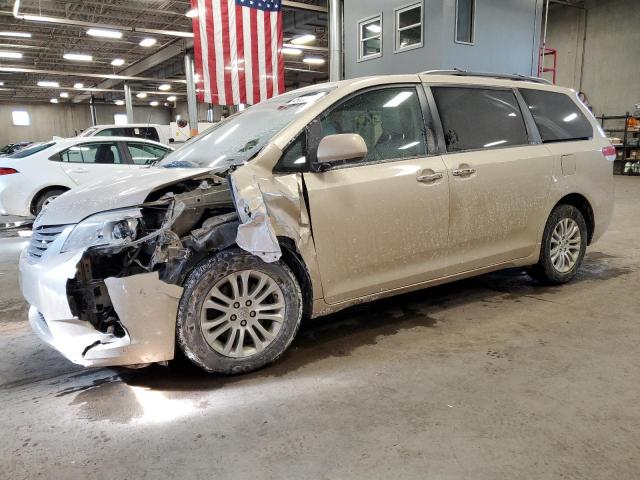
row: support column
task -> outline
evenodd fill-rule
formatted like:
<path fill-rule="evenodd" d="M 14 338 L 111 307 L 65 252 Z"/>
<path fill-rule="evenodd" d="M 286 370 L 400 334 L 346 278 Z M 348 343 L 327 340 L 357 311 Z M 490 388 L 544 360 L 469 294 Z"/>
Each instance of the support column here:
<path fill-rule="evenodd" d="M 328 0 L 329 14 L 329 81 L 338 81 L 343 78 L 342 39 L 343 32 L 342 25 L 342 0 Z"/>
<path fill-rule="evenodd" d="M 133 111 L 133 107 L 131 91 L 130 86 L 125 81 L 124 86 L 124 97 L 126 109 L 127 121 L 128 124 L 134 124 Z"/>
<path fill-rule="evenodd" d="M 188 117 L 190 128 L 190 136 L 193 137 L 198 134 L 197 111 L 196 88 L 194 77 L 194 69 L 193 60 L 191 54 L 187 53 L 185 56 L 185 69 L 187 93 L 187 103 Z"/>
<path fill-rule="evenodd" d="M 97 117 L 95 105 L 95 98 L 93 94 L 92 94 L 90 98 L 90 105 L 89 103 L 90 108 L 91 124 L 93 126 L 97 125 Z"/>

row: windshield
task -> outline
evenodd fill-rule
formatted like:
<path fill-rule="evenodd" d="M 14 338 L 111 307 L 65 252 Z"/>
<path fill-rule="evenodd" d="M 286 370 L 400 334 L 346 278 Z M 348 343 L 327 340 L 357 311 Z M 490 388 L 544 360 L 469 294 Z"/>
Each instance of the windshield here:
<path fill-rule="evenodd" d="M 45 143 L 41 143 L 35 144 L 23 149 L 19 150 L 8 156 L 5 158 L 10 158 L 15 159 L 24 158 L 33 154 L 37 153 L 50 147 L 56 144 L 53 142 L 47 142 Z"/>
<path fill-rule="evenodd" d="M 95 128 L 97 127 L 91 127 L 85 130 L 86 131 L 81 132 L 79 136 L 81 137 L 85 137 L 90 136 L 99 129 Z"/>
<path fill-rule="evenodd" d="M 223 170 L 230 166 L 245 163 L 254 157 L 269 141 L 277 133 L 293 121 L 304 111 L 335 87 L 325 85 L 317 88 L 293 91 L 255 105 L 206 130 L 197 137 L 163 159 L 157 166 L 168 168 L 219 168 Z"/>

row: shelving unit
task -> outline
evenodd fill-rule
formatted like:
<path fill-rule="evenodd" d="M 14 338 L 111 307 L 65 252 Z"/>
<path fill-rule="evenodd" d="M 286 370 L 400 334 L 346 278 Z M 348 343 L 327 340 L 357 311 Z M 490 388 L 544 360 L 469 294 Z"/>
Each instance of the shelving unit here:
<path fill-rule="evenodd" d="M 596 117 L 599 121 L 603 130 L 604 130 L 608 137 L 615 137 L 621 139 L 621 143 L 614 143 L 617 153 L 617 157 L 614 163 L 614 174 L 636 175 L 640 175 L 640 128 L 631 129 L 628 125 L 628 120 L 632 117 L 628 111 L 625 115 L 604 115 Z M 621 120 L 624 124 L 615 128 L 610 128 L 606 126 L 606 122 L 615 122 L 619 124 Z"/>

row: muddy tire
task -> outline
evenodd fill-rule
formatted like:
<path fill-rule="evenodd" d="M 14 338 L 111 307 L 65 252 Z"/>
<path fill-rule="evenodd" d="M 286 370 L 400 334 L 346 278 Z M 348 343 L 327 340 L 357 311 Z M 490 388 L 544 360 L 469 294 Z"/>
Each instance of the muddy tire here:
<path fill-rule="evenodd" d="M 218 253 L 200 263 L 187 277 L 178 309 L 176 335 L 179 347 L 188 359 L 206 371 L 230 375 L 253 371 L 277 360 L 289 346 L 296 334 L 302 317 L 302 293 L 295 276 L 284 262 L 265 263 L 257 257 L 236 247 Z"/>
<path fill-rule="evenodd" d="M 586 251 L 588 235 L 587 225 L 581 212 L 572 205 L 558 205 L 551 213 L 546 224 L 543 236 L 539 262 L 527 270 L 528 274 L 534 279 L 546 284 L 561 284 L 570 281 L 576 274 L 583 260 Z"/>
<path fill-rule="evenodd" d="M 40 193 L 36 199 L 33 206 L 33 212 L 36 217 L 46 205 L 57 197 L 61 195 L 67 191 L 63 189 L 55 189 Z"/>

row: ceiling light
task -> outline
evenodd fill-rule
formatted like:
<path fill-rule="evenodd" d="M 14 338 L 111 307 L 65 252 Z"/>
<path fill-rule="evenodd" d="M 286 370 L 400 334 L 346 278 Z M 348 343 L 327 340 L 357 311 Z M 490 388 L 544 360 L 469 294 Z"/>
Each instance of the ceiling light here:
<path fill-rule="evenodd" d="M 144 38 L 139 44 L 140 46 L 145 47 L 150 47 L 156 44 L 156 39 L 152 38 Z"/>
<path fill-rule="evenodd" d="M 90 55 L 86 54 L 68 53 L 63 54 L 63 58 L 67 60 L 78 61 L 84 61 L 89 62 L 93 61 L 93 57 Z"/>
<path fill-rule="evenodd" d="M 404 102 L 406 100 L 413 95 L 413 92 L 407 91 L 403 91 L 394 96 L 393 98 L 383 105 L 383 107 L 388 108 L 393 108 L 398 106 Z"/>
<path fill-rule="evenodd" d="M 45 87 L 52 87 L 57 88 L 59 87 L 59 83 L 56 81 L 38 81 L 37 84 L 38 86 Z"/>
<path fill-rule="evenodd" d="M 325 59 L 318 57 L 307 57 L 303 59 L 304 64 L 305 63 L 315 65 L 320 65 L 325 63 Z"/>
<path fill-rule="evenodd" d="M 124 100 L 116 100 L 115 103 L 116 105 L 121 106 L 125 104 Z"/>
<path fill-rule="evenodd" d="M 110 38 L 119 39 L 123 36 L 122 32 L 114 30 L 92 28 L 88 29 L 86 33 L 91 36 L 97 37 Z"/>
<path fill-rule="evenodd" d="M 5 31 L 0 31 L 0 36 L 18 37 L 25 38 L 31 38 L 32 34 L 27 32 L 23 32 Z"/>
<path fill-rule="evenodd" d="M 167 91 L 171 89 L 171 85 L 169 84 L 162 84 L 157 88 L 162 91 Z"/>
<path fill-rule="evenodd" d="M 75 83 L 74 85 L 74 89 L 83 89 L 84 86 L 83 83 Z"/>
<path fill-rule="evenodd" d="M 379 33 L 381 32 L 381 28 L 379 24 L 375 23 L 366 26 L 366 29 L 374 33 Z"/>
<path fill-rule="evenodd" d="M 112 60 L 111 65 L 114 66 L 120 66 L 124 65 L 125 61 L 126 60 L 119 58 L 115 58 L 117 59 Z"/>
<path fill-rule="evenodd" d="M 198 16 L 198 9 L 196 8 L 190 10 L 185 13 L 185 16 L 189 18 L 194 18 Z"/>
<path fill-rule="evenodd" d="M 315 40 L 316 36 L 312 34 L 306 34 L 293 38 L 290 43 L 297 44 L 304 44 L 309 43 Z"/>
<path fill-rule="evenodd" d="M 140 99 L 143 99 L 147 97 L 147 93 L 141 92 L 136 94 L 136 97 Z"/>
<path fill-rule="evenodd" d="M 23 55 L 19 52 L 5 51 L 0 51 L 0 58 L 4 58 L 21 59 Z"/>
<path fill-rule="evenodd" d="M 58 103 L 58 99 L 56 98 L 52 98 L 51 97 L 50 102 L 56 104 Z"/>
<path fill-rule="evenodd" d="M 302 54 L 302 50 L 297 48 L 285 47 L 284 46 L 281 50 L 283 54 L 288 55 L 298 55 Z"/>
<path fill-rule="evenodd" d="M 4 86 L 5 85 L 4 81 L 0 81 L 0 86 Z"/>
<path fill-rule="evenodd" d="M 167 101 L 171 102 L 175 102 L 177 98 L 175 95 L 173 95 L 168 97 L 167 96 Z"/>
<path fill-rule="evenodd" d="M 67 92 L 61 92 L 60 95 L 61 98 L 69 98 L 69 93 Z"/>
<path fill-rule="evenodd" d="M 155 106 L 154 107 L 159 105 L 159 102 L 157 101 L 152 101 L 149 103 L 151 106 Z"/>

